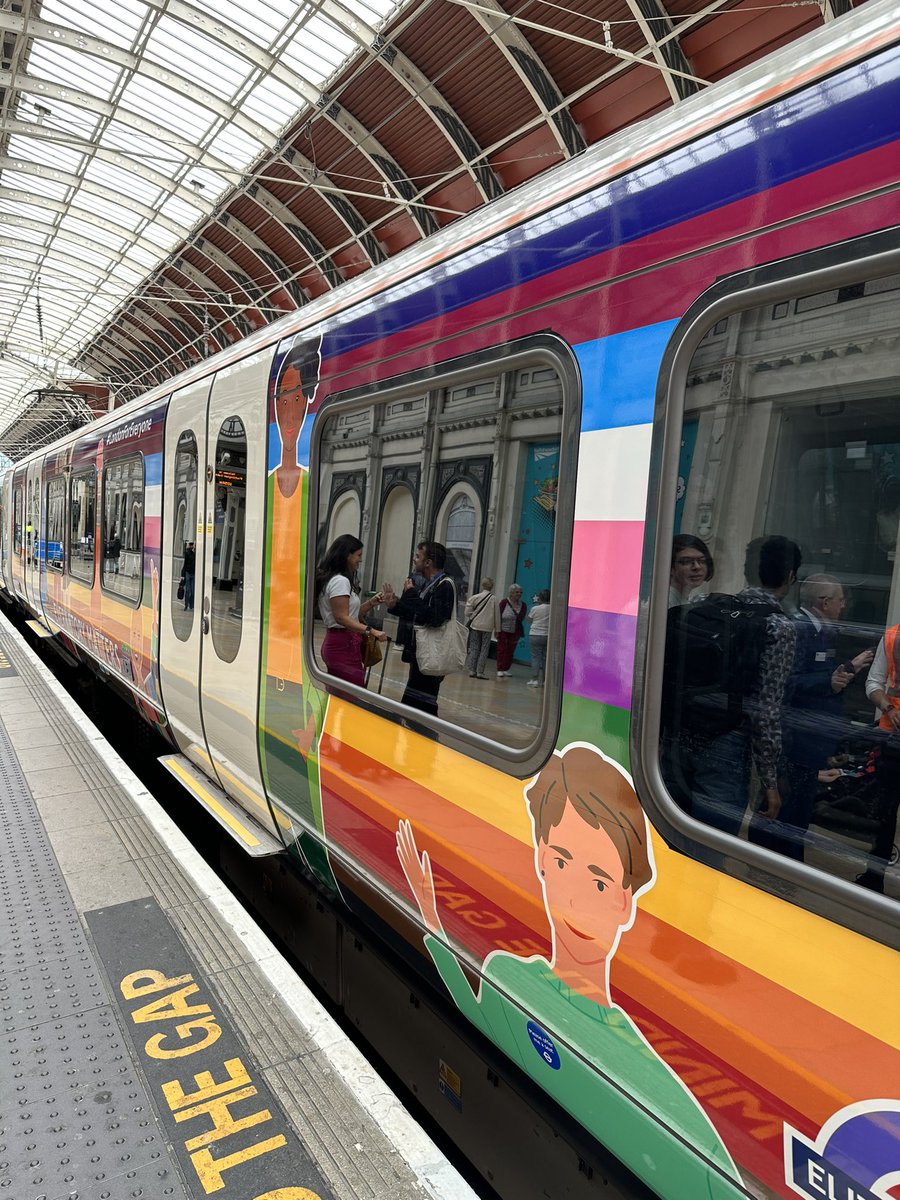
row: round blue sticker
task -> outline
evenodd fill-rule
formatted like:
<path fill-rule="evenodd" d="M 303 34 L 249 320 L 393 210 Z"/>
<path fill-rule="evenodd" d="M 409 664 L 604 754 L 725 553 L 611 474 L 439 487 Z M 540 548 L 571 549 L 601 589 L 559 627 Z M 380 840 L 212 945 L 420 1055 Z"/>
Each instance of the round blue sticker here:
<path fill-rule="evenodd" d="M 533 1021 L 528 1021 L 527 1030 L 533 1046 L 542 1059 L 554 1070 L 560 1069 L 560 1058 L 554 1042 L 546 1032 Z"/>

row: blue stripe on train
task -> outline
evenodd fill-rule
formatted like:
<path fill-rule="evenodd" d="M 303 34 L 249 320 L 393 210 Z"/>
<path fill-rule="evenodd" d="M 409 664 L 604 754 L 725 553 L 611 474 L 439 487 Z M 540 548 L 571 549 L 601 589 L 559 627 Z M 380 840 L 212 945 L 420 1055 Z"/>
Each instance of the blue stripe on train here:
<path fill-rule="evenodd" d="M 360 304 L 346 324 L 333 326 L 325 335 L 322 353 L 326 359 L 416 325 L 608 250 L 891 142 L 897 135 L 896 114 L 900 109 L 900 49 L 894 47 L 866 63 L 851 68 L 668 155 L 467 252 L 436 270 L 453 278 L 453 288 L 436 287 L 437 271 L 427 271 L 399 286 L 389 304 L 382 295 Z"/>

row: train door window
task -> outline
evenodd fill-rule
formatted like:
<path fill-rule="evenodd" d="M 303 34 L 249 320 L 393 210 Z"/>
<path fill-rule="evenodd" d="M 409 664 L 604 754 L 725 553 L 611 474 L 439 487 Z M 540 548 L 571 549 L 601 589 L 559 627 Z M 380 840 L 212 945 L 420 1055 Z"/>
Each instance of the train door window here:
<path fill-rule="evenodd" d="M 24 494 L 23 489 L 21 485 L 15 487 L 13 500 L 14 516 L 14 526 L 13 547 L 14 553 L 21 560 L 24 553 Z"/>
<path fill-rule="evenodd" d="M 135 603 L 140 603 L 143 589 L 143 532 L 144 476 L 143 458 L 139 453 L 107 461 L 103 470 L 103 504 L 101 581 L 104 588 Z"/>
<path fill-rule="evenodd" d="M 73 475 L 70 488 L 69 535 L 69 573 L 92 586 L 94 577 L 96 481 L 96 471 L 91 469 Z"/>
<path fill-rule="evenodd" d="M 788 299 L 733 313 L 697 343 L 683 382 L 683 420 L 670 558 L 656 576 L 669 592 L 660 718 L 660 774 L 671 798 L 699 822 L 835 877 L 900 899 L 897 824 L 900 788 L 900 369 L 894 348 L 900 329 L 900 276 L 846 279 L 832 288 Z"/>
<path fill-rule="evenodd" d="M 64 480 L 62 476 L 49 479 L 46 489 L 46 522 L 45 551 L 48 570 L 61 574 L 64 567 L 65 501 L 66 489 Z"/>
<path fill-rule="evenodd" d="M 555 737 L 561 699 L 574 489 L 562 498 L 557 486 L 560 477 L 574 478 L 579 387 L 568 349 L 554 338 L 539 338 L 449 364 L 443 373 L 403 378 L 326 405 L 314 427 L 312 474 L 317 483 L 315 536 L 321 569 L 317 591 L 308 606 L 307 647 L 326 685 L 346 695 L 345 683 L 357 684 L 356 697 L 382 707 L 383 711 L 507 769 L 527 771 Z M 440 678 L 419 673 L 415 646 L 428 635 L 415 626 L 416 616 L 429 608 L 433 588 L 450 597 L 448 579 L 456 593 L 456 611 L 446 613 L 460 622 L 468 653 L 464 669 Z M 385 631 L 404 653 L 386 652 L 367 680 L 359 663 L 359 629 L 364 623 Z M 437 557 L 418 574 L 420 542 L 437 543 Z M 396 606 L 372 601 L 386 583 L 392 587 Z M 369 515 L 363 532 L 353 514 Z"/>
<path fill-rule="evenodd" d="M 193 624 L 196 565 L 196 547 L 198 468 L 198 449 L 194 433 L 188 429 L 180 435 L 176 449 L 174 483 L 175 488 L 174 509 L 175 515 L 172 532 L 172 580 L 170 600 L 173 628 L 179 640 L 186 641 L 190 636 Z M 178 590 L 183 593 L 179 599 Z"/>
<path fill-rule="evenodd" d="M 241 639 L 243 614 L 245 521 L 246 515 L 246 475 L 247 445 L 245 429 L 240 417 L 232 416 L 222 423 L 217 439 L 215 454 L 213 552 L 210 588 L 211 626 L 214 647 L 220 659 L 231 663 L 237 656 Z"/>

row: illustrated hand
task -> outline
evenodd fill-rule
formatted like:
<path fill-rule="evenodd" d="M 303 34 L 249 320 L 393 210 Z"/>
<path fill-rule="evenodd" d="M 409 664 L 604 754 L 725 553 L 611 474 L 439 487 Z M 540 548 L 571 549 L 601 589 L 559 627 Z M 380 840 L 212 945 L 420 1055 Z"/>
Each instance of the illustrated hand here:
<path fill-rule="evenodd" d="M 443 931 L 437 910 L 435 889 L 429 855 L 425 850 L 420 857 L 410 822 L 404 819 L 400 822 L 396 836 L 398 857 L 405 876 L 427 927 L 433 934 L 440 935 Z"/>
<path fill-rule="evenodd" d="M 384 641 L 389 640 L 388 635 L 382 630 L 373 629 L 371 632 L 374 637 L 377 641 Z"/>
<path fill-rule="evenodd" d="M 893 731 L 900 731 L 900 708 L 892 707 L 886 715 L 887 719 L 892 727 Z"/>
<path fill-rule="evenodd" d="M 825 784 L 829 784 L 840 778 L 842 773 L 840 769 L 834 768 L 830 768 L 818 771 L 817 776 L 818 782 Z"/>
<path fill-rule="evenodd" d="M 765 806 L 758 811 L 758 816 L 764 819 L 770 820 L 774 820 L 778 815 L 782 806 L 782 799 L 777 788 L 765 788 Z"/>
<path fill-rule="evenodd" d="M 851 662 L 855 671 L 858 671 L 869 666 L 872 662 L 874 658 L 874 651 L 869 649 L 862 652 L 852 659 Z"/>
<path fill-rule="evenodd" d="M 408 578 L 404 581 L 403 588 L 404 593 L 411 588 L 415 587 L 411 578 Z"/>

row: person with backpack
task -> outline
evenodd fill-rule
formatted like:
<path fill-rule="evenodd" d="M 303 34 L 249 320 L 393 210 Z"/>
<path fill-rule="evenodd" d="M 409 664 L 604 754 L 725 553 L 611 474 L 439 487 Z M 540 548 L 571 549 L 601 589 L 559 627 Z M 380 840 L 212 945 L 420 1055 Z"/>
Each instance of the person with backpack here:
<path fill-rule="evenodd" d="M 782 803 L 778 785 L 783 702 L 794 659 L 797 629 L 780 604 L 796 580 L 802 557 L 798 545 L 786 537 L 776 535 L 751 541 L 744 569 L 749 585 L 736 595 L 714 594 L 698 602 L 669 610 L 663 689 L 661 770 L 674 799 L 697 819 L 734 835 L 739 834 L 749 797 L 751 768 L 755 764 L 764 796 L 758 817 L 776 819 Z"/>
<path fill-rule="evenodd" d="M 844 587 L 836 577 L 818 573 L 804 579 L 799 588 L 799 609 L 795 615 L 796 645 L 793 669 L 788 684 L 783 725 L 783 804 L 777 822 L 756 822 L 749 831 L 750 840 L 801 862 L 804 858 L 805 835 L 810 823 L 822 771 L 826 769 L 829 758 L 836 753 L 841 736 L 847 733 L 847 724 L 843 716 L 843 693 L 856 674 L 870 664 L 874 653 L 867 649 L 846 663 L 837 662 L 835 648 L 836 626 L 845 605 Z"/>

